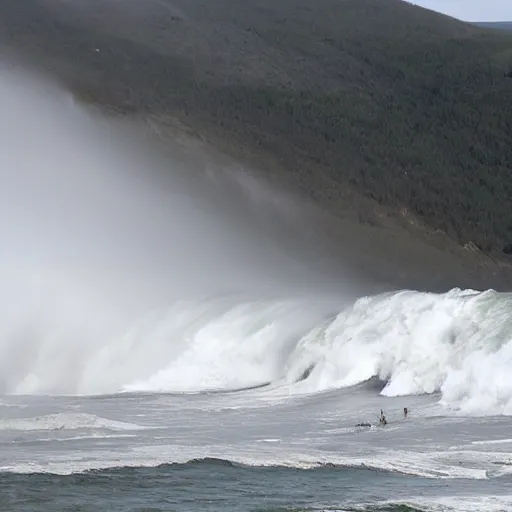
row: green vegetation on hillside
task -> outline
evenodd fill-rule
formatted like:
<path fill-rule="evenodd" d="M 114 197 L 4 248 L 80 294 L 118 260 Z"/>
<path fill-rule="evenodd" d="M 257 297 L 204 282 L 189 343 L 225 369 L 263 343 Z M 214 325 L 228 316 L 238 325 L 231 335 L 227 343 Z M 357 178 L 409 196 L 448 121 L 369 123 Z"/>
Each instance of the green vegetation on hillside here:
<path fill-rule="evenodd" d="M 497 29 L 502 30 L 512 30 L 512 22 L 477 22 L 473 25 L 479 26 L 483 28 Z"/>
<path fill-rule="evenodd" d="M 69 10 L 49 13 L 35 0 L 25 0 L 38 15 L 33 16 L 29 31 L 23 25 L 25 13 L 16 11 L 17 0 L 5 0 L 0 13 L 3 40 L 30 53 L 51 56 L 48 66 L 82 94 L 125 110 L 186 116 L 191 123 L 268 154 L 280 161 L 304 187 L 313 190 L 316 196 L 329 195 L 346 186 L 395 209 L 407 208 L 434 228 L 442 229 L 463 243 L 473 241 L 486 251 L 512 241 L 512 33 L 477 28 L 396 0 L 194 0 L 146 1 L 143 15 L 110 4 L 72 17 Z M 90 41 L 100 50 L 93 52 Z"/>

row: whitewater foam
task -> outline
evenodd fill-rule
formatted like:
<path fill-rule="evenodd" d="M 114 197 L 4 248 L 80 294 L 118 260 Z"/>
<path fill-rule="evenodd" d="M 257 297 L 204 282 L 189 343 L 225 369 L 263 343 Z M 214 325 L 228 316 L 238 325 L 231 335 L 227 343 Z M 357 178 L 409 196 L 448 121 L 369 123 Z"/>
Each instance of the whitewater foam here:
<path fill-rule="evenodd" d="M 363 298 L 334 315 L 334 301 L 308 299 L 251 301 L 235 296 L 199 301 L 180 301 L 164 312 L 152 314 L 119 338 L 93 344 L 83 359 L 77 389 L 68 389 L 69 393 L 144 392 L 198 392 L 206 390 L 233 390 L 273 383 L 260 392 L 270 398 L 307 394 L 356 385 L 375 377 L 387 383 L 382 391 L 383 397 L 441 392 L 441 405 L 466 414 L 512 414 L 512 382 L 509 377 L 512 366 L 512 296 L 491 291 L 481 292 L 455 289 L 445 294 L 436 294 L 404 291 Z M 31 379 L 30 391 L 49 388 L 44 379 L 48 369 L 35 367 L 20 377 L 22 382 L 11 382 L 11 389 L 26 389 L 26 382 Z M 65 366 L 74 352 L 64 348 L 51 367 Z M 51 372 L 52 382 L 59 375 Z"/>
<path fill-rule="evenodd" d="M 75 474 L 95 470 L 142 467 L 157 467 L 161 465 L 185 464 L 206 460 L 217 460 L 240 466 L 253 467 L 272 467 L 309 470 L 324 467 L 355 468 L 371 469 L 434 479 L 469 479 L 484 480 L 488 478 L 486 469 L 474 467 L 464 467 L 437 459 L 442 454 L 432 453 L 428 454 L 412 453 L 404 451 L 382 451 L 364 456 L 346 456 L 315 450 L 307 450 L 304 446 L 298 454 L 289 446 L 278 447 L 276 443 L 271 443 L 272 447 L 266 448 L 261 443 L 253 448 L 245 446 L 242 450 L 220 445 L 195 447 L 179 445 L 161 445 L 127 448 L 124 453 L 96 451 L 94 459 L 89 454 L 81 452 L 59 456 L 48 457 L 45 461 L 20 461 L 16 464 L 0 467 L 0 471 L 23 473 Z"/>
<path fill-rule="evenodd" d="M 439 498 L 426 498 L 420 496 L 400 501 L 392 500 L 385 500 L 377 502 L 365 503 L 360 503 L 335 509 L 331 507 L 327 509 L 318 510 L 321 512 L 362 512 L 380 510 L 383 512 L 389 510 L 406 510 L 428 512 L 503 512 L 512 510 L 512 496 L 475 497 L 462 496 L 458 496 Z"/>
<path fill-rule="evenodd" d="M 504 444 L 512 444 L 512 438 L 507 438 L 509 439 L 501 439 L 487 440 L 473 441 L 472 444 L 477 445 L 483 445 Z"/>
<path fill-rule="evenodd" d="M 35 417 L 15 419 L 4 419 L 0 420 L 0 430 L 39 431 L 66 430 L 89 429 L 126 430 L 141 430 L 147 428 L 142 426 L 125 422 L 111 420 L 93 415 L 84 413 L 59 413 Z"/>
<path fill-rule="evenodd" d="M 512 295 L 490 291 L 482 292 L 455 289 L 445 294 L 436 294 L 404 291 L 363 298 L 337 316 L 335 320 L 313 330 L 301 340 L 287 364 L 287 383 L 294 383 L 308 369 L 309 377 L 294 387 L 304 392 L 316 392 L 338 387 L 347 387 L 377 377 L 388 382 L 381 395 L 392 396 L 442 392 L 441 404 L 469 413 L 512 414 L 512 382 L 509 377 L 512 366 Z"/>
<path fill-rule="evenodd" d="M 418 508 L 427 512 L 503 512 L 512 510 L 512 495 L 507 496 L 477 497 L 458 496 L 433 499 L 418 498 L 401 503 L 412 508 Z M 382 505 L 396 505 L 396 503 L 388 502 L 383 502 Z"/>
<path fill-rule="evenodd" d="M 217 306 L 214 315 L 203 316 L 197 321 L 190 322 L 180 338 L 185 342 L 183 349 L 175 358 L 169 360 L 169 364 L 144 381 L 134 382 L 123 387 L 126 391 L 173 391 L 188 392 L 206 390 L 232 390 L 248 388 L 273 382 L 281 378 L 285 362 L 302 334 L 313 326 L 324 313 L 322 305 L 313 305 L 306 301 L 289 300 L 291 301 L 262 301 L 231 304 L 219 311 Z M 176 336 L 176 332 L 172 332 L 169 336 Z"/>

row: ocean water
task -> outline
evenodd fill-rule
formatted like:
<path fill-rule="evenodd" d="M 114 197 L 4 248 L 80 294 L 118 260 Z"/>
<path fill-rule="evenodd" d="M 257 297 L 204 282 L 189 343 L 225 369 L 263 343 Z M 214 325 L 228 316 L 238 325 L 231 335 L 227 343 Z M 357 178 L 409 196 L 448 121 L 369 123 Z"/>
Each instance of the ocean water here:
<path fill-rule="evenodd" d="M 77 511 L 110 510 L 128 511 L 215 510 L 512 510 L 511 359 L 512 340 L 510 318 L 511 294 L 454 290 L 442 296 L 408 291 L 363 298 L 338 313 L 304 315 L 306 304 L 296 300 L 240 303 L 236 296 L 197 303 L 181 303 L 141 324 L 128 335 L 73 365 L 79 378 L 59 383 L 68 386 L 66 395 L 48 392 L 57 382 L 54 376 L 40 371 L 36 361 L 8 383 L 10 392 L 0 400 L 0 509 L 7 511 Z M 166 354 L 159 344 L 151 364 L 141 365 L 141 346 L 147 347 L 161 339 L 183 341 Z M 385 411 L 389 425 L 377 427 L 380 408 Z M 4 367 L 15 363 L 6 352 L 2 363 Z M 116 371 L 115 363 L 122 363 L 125 373 Z M 372 427 L 356 427 L 359 422 L 370 422 Z M 404 406 L 410 410 L 407 420 L 403 416 Z"/>

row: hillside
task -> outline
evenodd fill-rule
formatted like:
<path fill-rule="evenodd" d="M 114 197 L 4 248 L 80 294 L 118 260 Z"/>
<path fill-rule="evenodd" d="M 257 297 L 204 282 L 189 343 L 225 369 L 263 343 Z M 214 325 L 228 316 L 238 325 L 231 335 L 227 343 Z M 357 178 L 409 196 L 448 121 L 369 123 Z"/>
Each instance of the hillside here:
<path fill-rule="evenodd" d="M 474 23 L 474 25 L 484 28 L 494 29 L 505 30 L 512 30 L 512 22 L 476 22 L 478 23 Z"/>
<path fill-rule="evenodd" d="M 106 104 L 122 112 L 179 118 L 229 151 L 239 148 L 264 162 L 277 161 L 303 193 L 311 195 L 336 214 L 339 201 L 352 201 L 359 193 L 396 213 L 406 211 L 435 230 L 442 230 L 462 244 L 472 241 L 485 251 L 498 251 L 512 240 L 512 34 L 475 27 L 396 0 L 254 0 L 248 3 L 235 0 L 157 0 L 116 2 L 89 0 L 86 7 L 58 0 L 3 0 L 0 6 L 0 39 L 5 46 L 28 56 L 58 76 L 86 100 Z"/>

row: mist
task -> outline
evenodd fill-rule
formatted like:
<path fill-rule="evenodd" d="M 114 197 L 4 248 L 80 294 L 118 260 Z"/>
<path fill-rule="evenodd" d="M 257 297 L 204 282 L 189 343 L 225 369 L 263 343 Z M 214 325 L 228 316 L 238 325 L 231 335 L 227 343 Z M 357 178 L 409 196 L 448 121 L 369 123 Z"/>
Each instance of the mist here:
<path fill-rule="evenodd" d="M 173 158 L 172 144 L 159 154 L 140 127 L 102 115 L 78 105 L 71 94 L 39 76 L 6 64 L 0 71 L 0 171 L 3 177 L 0 192 L 0 226 L 2 250 L 0 254 L 1 304 L 0 350 L 9 356 L 2 359 L 3 393 L 23 390 L 55 390 L 54 382 L 41 387 L 40 378 L 30 368 L 44 366 L 47 376 L 56 373 L 69 372 L 69 381 L 85 351 L 125 332 L 134 323 L 152 311 L 171 306 L 174 301 L 237 294 L 254 299 L 272 296 L 332 294 L 338 300 L 347 292 L 307 259 L 309 249 L 292 234 L 299 227 L 303 228 L 299 204 L 259 183 L 256 178 L 242 169 L 226 168 L 198 157 L 197 151 L 188 163 L 182 154 Z"/>

